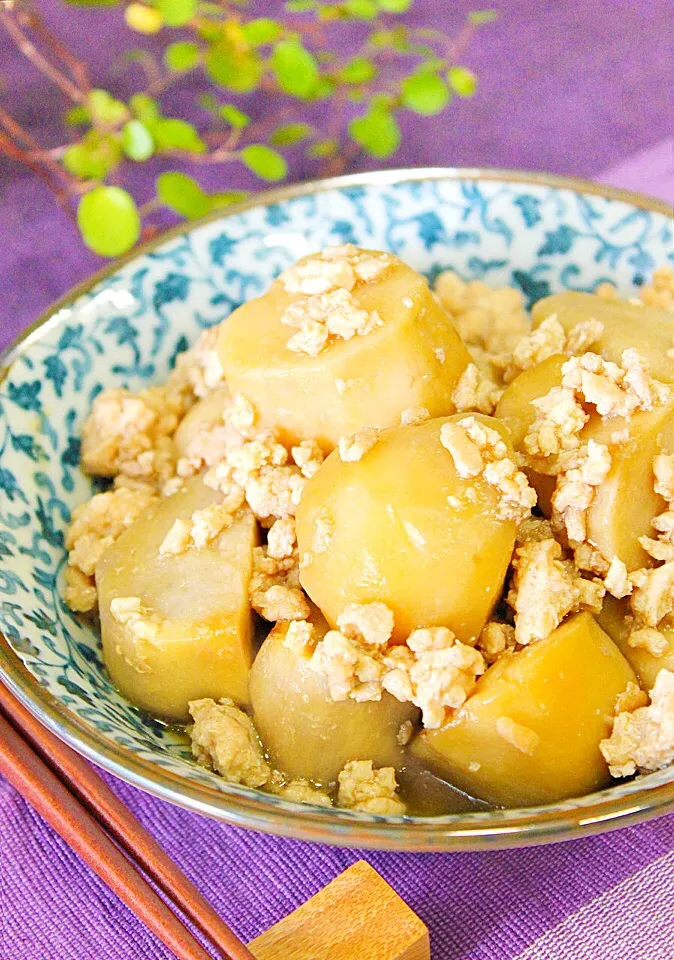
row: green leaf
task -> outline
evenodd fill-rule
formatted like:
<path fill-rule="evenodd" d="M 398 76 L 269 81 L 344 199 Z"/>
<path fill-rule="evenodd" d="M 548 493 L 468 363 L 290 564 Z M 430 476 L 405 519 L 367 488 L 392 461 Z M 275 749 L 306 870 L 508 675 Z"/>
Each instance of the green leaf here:
<path fill-rule="evenodd" d="M 226 104 L 218 107 L 218 112 L 227 122 L 231 127 L 238 129 L 243 129 L 251 122 L 251 118 L 245 113 L 235 106 L 231 104 Z"/>
<path fill-rule="evenodd" d="M 274 20 L 269 18 L 260 18 L 248 22 L 242 26 L 243 35 L 246 40 L 251 46 L 256 47 L 272 43 L 279 37 L 281 30 L 281 25 Z"/>
<path fill-rule="evenodd" d="M 397 122 L 391 111 L 384 108 L 371 106 L 365 115 L 352 120 L 349 126 L 349 133 L 353 140 L 372 156 L 379 158 L 385 158 L 390 156 L 400 147 L 401 133 Z"/>
<path fill-rule="evenodd" d="M 307 138 L 310 134 L 312 129 L 309 124 L 301 122 L 295 122 L 280 126 L 270 135 L 270 143 L 275 146 L 285 147 L 294 145 Z"/>
<path fill-rule="evenodd" d="M 370 102 L 370 110 L 375 110 L 379 109 L 389 111 L 396 105 L 396 98 L 390 94 L 381 92 L 383 93 L 378 93 L 372 96 Z"/>
<path fill-rule="evenodd" d="M 77 213 L 77 222 L 85 244 L 95 252 L 103 256 L 115 257 L 127 252 L 136 242 L 140 234 L 140 218 L 135 202 L 128 192 L 118 187 L 110 186 L 99 186 L 84 195 L 79 202 Z"/>
<path fill-rule="evenodd" d="M 154 140 L 149 130 L 141 121 L 135 119 L 127 122 L 124 127 L 122 133 L 122 139 L 121 143 L 124 154 L 130 159 L 137 162 L 142 162 L 150 158 L 154 152 Z"/>
<path fill-rule="evenodd" d="M 241 201 L 246 199 L 249 195 L 249 191 L 238 191 L 235 190 L 216 193 L 209 196 L 210 205 L 211 209 L 219 209 Z"/>
<path fill-rule="evenodd" d="M 403 26 L 399 26 L 394 29 L 388 30 L 376 30 L 371 33 L 369 39 L 370 45 L 376 48 L 391 48 L 403 52 L 407 52 L 410 46 L 408 30 Z"/>
<path fill-rule="evenodd" d="M 110 126 L 115 126 L 124 121 L 128 116 L 128 110 L 125 104 L 111 96 L 108 91 L 101 89 L 94 89 L 87 95 L 87 107 L 93 121 Z"/>
<path fill-rule="evenodd" d="M 219 44 L 214 46 L 207 52 L 205 60 L 206 71 L 212 82 L 217 85 L 239 93 L 245 93 L 250 92 L 258 86 L 263 72 L 263 66 L 259 59 L 253 55 L 246 55 L 236 54 L 229 44 Z"/>
<path fill-rule="evenodd" d="M 312 144 L 307 150 L 307 155 L 317 158 L 324 158 L 334 156 L 338 149 L 338 141 L 335 139 L 326 139 Z"/>
<path fill-rule="evenodd" d="M 498 16 L 498 11 L 491 9 L 490 10 L 476 11 L 470 12 L 468 15 L 468 20 L 474 24 L 481 25 L 494 21 Z"/>
<path fill-rule="evenodd" d="M 306 98 L 310 97 L 316 86 L 319 76 L 318 64 L 312 54 L 297 41 L 282 41 L 275 46 L 271 59 L 271 65 L 281 90 L 287 94 L 301 98 Z"/>
<path fill-rule="evenodd" d="M 82 105 L 76 105 L 66 112 L 64 119 L 69 126 L 87 126 L 91 121 L 91 117 L 88 109 Z"/>
<path fill-rule="evenodd" d="M 169 69 L 175 72 L 184 72 L 192 69 L 198 64 L 200 57 L 199 49 L 196 44 L 188 41 L 181 41 L 170 44 L 166 49 L 164 53 L 164 62 Z"/>
<path fill-rule="evenodd" d="M 367 83 L 375 77 L 377 71 L 373 62 L 365 57 L 356 57 L 338 72 L 338 79 L 347 84 L 358 84 Z"/>
<path fill-rule="evenodd" d="M 436 74 L 423 72 L 414 74 L 404 79 L 401 85 L 402 102 L 404 106 L 418 114 L 425 115 L 433 115 L 442 111 L 449 101 L 450 93 L 444 80 Z"/>
<path fill-rule="evenodd" d="M 289 12 L 294 12 L 301 13 L 316 10 L 319 4 L 316 0 L 288 0 L 285 4 L 285 9 Z"/>
<path fill-rule="evenodd" d="M 222 37 L 222 25 L 218 22 L 222 14 L 222 8 L 214 4 L 213 16 L 217 19 L 210 21 L 204 18 L 197 20 L 193 27 L 196 34 L 202 39 L 206 41 L 210 44 L 218 42 Z M 206 14 L 206 8 L 211 5 L 201 3 L 198 11 L 202 14 Z"/>
<path fill-rule="evenodd" d="M 378 5 L 376 0 L 347 0 L 342 5 L 343 10 L 347 15 L 356 19 L 369 20 L 376 18 L 378 11 Z"/>
<path fill-rule="evenodd" d="M 161 174 L 156 180 L 156 190 L 158 199 L 166 206 L 183 217 L 192 218 L 200 216 L 209 211 L 210 207 L 209 198 L 197 181 L 184 173 L 171 171 Z"/>
<path fill-rule="evenodd" d="M 62 159 L 63 165 L 67 171 L 82 180 L 92 179 L 103 180 L 118 164 L 120 157 L 120 147 L 118 135 L 107 133 L 103 133 L 97 130 L 89 130 L 79 143 L 69 146 L 65 151 Z"/>
<path fill-rule="evenodd" d="M 474 94 L 477 87 L 477 77 L 471 70 L 458 66 L 454 66 L 447 73 L 447 77 L 451 88 L 459 97 L 470 97 Z"/>
<path fill-rule="evenodd" d="M 114 6 L 119 4 L 119 0 L 65 0 L 69 5 L 80 6 Z"/>
<path fill-rule="evenodd" d="M 130 108 L 137 118 L 146 123 L 149 124 L 158 119 L 160 115 L 159 108 L 157 101 L 142 92 L 131 96 L 129 103 Z"/>
<path fill-rule="evenodd" d="M 163 118 L 156 121 L 152 126 L 152 131 L 158 150 L 162 151 L 169 150 L 183 150 L 187 152 L 200 154 L 207 151 L 207 147 L 194 126 L 185 121 L 175 118 Z"/>
<path fill-rule="evenodd" d="M 185 26 L 195 15 L 197 4 L 196 0 L 153 0 L 153 5 L 162 15 L 167 26 L 174 27 Z"/>
<path fill-rule="evenodd" d="M 287 173 L 287 163 L 283 156 L 271 148 L 261 144 L 253 144 L 242 149 L 239 154 L 242 161 L 246 167 L 262 179 L 270 181 L 277 181 L 283 179 Z"/>
<path fill-rule="evenodd" d="M 125 9 L 124 14 L 126 25 L 133 31 L 146 35 L 152 35 L 158 33 L 164 25 L 164 19 L 160 11 L 154 8 L 138 2 L 132 2 Z"/>
<path fill-rule="evenodd" d="M 379 8 L 384 11 L 390 13 L 398 14 L 406 12 L 411 7 L 412 0 L 377 0 Z"/>
<path fill-rule="evenodd" d="M 328 98 L 332 96 L 336 89 L 336 83 L 331 77 L 321 76 L 315 86 L 310 97 L 306 99 L 315 100 L 319 100 Z"/>
<path fill-rule="evenodd" d="M 92 169 L 92 162 L 90 158 L 90 152 L 84 144 L 79 143 L 68 146 L 64 152 L 62 158 L 62 163 L 64 167 L 68 172 L 82 180 L 91 179 L 100 179 L 105 176 L 106 170 Z"/>

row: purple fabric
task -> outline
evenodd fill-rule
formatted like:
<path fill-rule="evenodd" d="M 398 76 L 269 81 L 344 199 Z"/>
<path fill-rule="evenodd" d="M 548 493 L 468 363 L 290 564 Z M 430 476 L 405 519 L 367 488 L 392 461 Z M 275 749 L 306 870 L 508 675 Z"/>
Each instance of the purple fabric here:
<path fill-rule="evenodd" d="M 434 960 L 624 960 L 666 960 L 674 954 L 671 912 L 674 899 L 674 815 L 616 833 L 545 848 L 475 854 L 425 855 L 362 853 L 277 839 L 228 827 L 170 806 L 109 777 L 109 782 L 240 935 L 248 940 L 292 910 L 357 858 L 365 855 L 431 928 Z M 509 0 L 499 22 L 487 27 L 462 60 L 480 73 L 481 89 L 474 101 L 457 103 L 446 119 L 423 126 L 424 136 L 412 137 L 395 160 L 396 165 L 430 164 L 508 166 L 587 176 L 672 199 L 674 193 L 670 101 L 671 8 L 667 0 L 540 0 Z M 167 960 L 170 955 L 7 785 L 0 781 L 0 960 Z M 97 266 L 47 192 L 29 174 L 0 160 L 0 348 L 55 298 Z M 57 101 L 1 37 L 0 66 L 10 79 L 8 106 L 50 145 L 58 144 Z M 74 47 L 87 52 L 97 77 L 126 39 L 112 33 L 117 13 L 68 9 L 47 0 L 41 6 Z M 448 15 L 446 0 L 416 0 L 417 21 L 428 24 Z M 244 175 L 211 173 L 207 187 L 247 186 Z M 461 0 L 451 8 L 471 9 Z"/>

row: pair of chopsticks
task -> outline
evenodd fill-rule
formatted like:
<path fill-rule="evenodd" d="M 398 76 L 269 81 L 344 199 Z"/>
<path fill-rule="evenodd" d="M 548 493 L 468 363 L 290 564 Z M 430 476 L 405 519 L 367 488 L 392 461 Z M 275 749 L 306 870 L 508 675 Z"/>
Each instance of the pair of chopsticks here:
<path fill-rule="evenodd" d="M 152 887 L 146 878 L 150 878 L 178 910 L 184 914 L 216 947 L 222 960 L 255 960 L 254 956 L 225 923 L 151 836 L 85 760 L 43 727 L 0 682 L 0 773 L 61 836 L 136 915 L 181 960 L 214 960 L 195 937 Z"/>

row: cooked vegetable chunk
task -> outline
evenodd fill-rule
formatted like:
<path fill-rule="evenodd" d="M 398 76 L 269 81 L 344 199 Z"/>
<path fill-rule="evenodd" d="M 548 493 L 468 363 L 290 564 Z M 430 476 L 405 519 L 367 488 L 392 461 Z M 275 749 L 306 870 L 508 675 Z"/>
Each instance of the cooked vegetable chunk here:
<path fill-rule="evenodd" d="M 404 409 L 425 407 L 433 417 L 453 413 L 452 392 L 470 357 L 446 312 L 434 298 L 424 279 L 394 256 L 347 247 L 344 254 L 307 258 L 277 279 L 265 295 L 238 308 L 222 327 L 217 348 L 231 390 L 243 393 L 254 404 L 264 428 L 278 427 L 283 441 L 289 443 L 316 439 L 326 451 L 335 447 L 340 437 L 374 424 L 381 428 L 397 425 Z"/>
<path fill-rule="evenodd" d="M 592 348 L 607 359 L 619 364 L 624 350 L 635 347 L 648 362 L 653 376 L 662 382 L 674 383 L 674 359 L 668 354 L 673 344 L 672 321 L 671 313 L 650 307 L 632 304 L 625 300 L 608 300 L 592 294 L 573 292 L 566 292 L 541 299 L 532 309 L 533 326 L 537 327 L 547 318 L 554 315 L 568 334 L 579 323 L 592 319 L 600 322 L 603 326 L 603 333 Z"/>
<path fill-rule="evenodd" d="M 606 558 L 617 557 L 625 563 L 629 572 L 652 564 L 652 559 L 639 543 L 639 536 L 653 536 L 652 520 L 666 509 L 666 501 L 654 491 L 653 461 L 658 453 L 674 453 L 674 403 L 650 411 L 637 411 L 628 422 L 617 420 L 603 423 L 597 418 L 590 419 L 583 436 L 609 445 L 612 466 L 605 480 L 597 489 L 594 500 L 588 512 L 588 535 Z M 623 429 L 627 432 L 623 437 L 619 431 Z M 612 438 L 619 438 L 617 442 L 612 442 Z"/>
<path fill-rule="evenodd" d="M 308 656 L 293 643 L 293 635 L 306 628 L 304 624 L 279 622 L 267 637 L 255 660 L 250 676 L 250 695 L 255 723 L 273 764 L 290 778 L 301 778 L 327 784 L 336 780 L 339 773 L 349 761 L 366 759 L 374 762 L 375 766 L 400 766 L 405 757 L 397 738 L 402 724 L 416 720 L 419 711 L 409 703 L 401 703 L 386 692 L 379 701 L 357 702 L 351 699 L 337 702 L 330 697 L 328 680 L 311 669 Z M 325 634 L 328 626 L 320 615 L 314 615 L 313 639 L 318 642 Z"/>
<path fill-rule="evenodd" d="M 221 427 L 223 431 L 227 428 L 222 416 L 232 397 L 227 386 L 217 388 L 209 393 L 190 408 L 176 430 L 174 440 L 179 458 L 188 455 L 191 447 L 197 438 L 216 427 Z M 234 440 L 234 430 L 228 428 Z"/>
<path fill-rule="evenodd" d="M 357 438 L 341 450 L 347 461 L 336 451 L 331 454 L 305 488 L 296 516 L 302 585 L 333 627 L 347 604 L 381 601 L 395 613 L 394 639 L 404 639 L 415 627 L 448 626 L 462 641 L 479 634 L 498 599 L 512 553 L 521 504 L 507 503 L 498 487 L 490 484 L 480 466 L 482 456 L 471 443 L 468 450 L 478 456 L 477 474 L 469 463 L 466 470 L 443 443 L 448 431 L 461 431 L 460 423 L 471 422 L 501 443 L 499 463 L 505 465 L 510 447 L 506 428 L 493 418 L 456 416 L 385 431 L 369 448 Z"/>
<path fill-rule="evenodd" d="M 607 766 L 599 750 L 599 742 L 610 733 L 616 699 L 636 677 L 633 670 L 615 645 L 587 612 L 572 617 L 545 639 L 537 641 L 516 654 L 505 655 L 482 676 L 474 693 L 443 728 L 425 731 L 412 742 L 412 752 L 438 774 L 470 794 L 495 804 L 513 806 L 553 802 L 603 788 L 610 780 Z"/>
<path fill-rule="evenodd" d="M 105 554 L 96 567 L 104 658 L 114 683 L 137 707 L 177 721 L 187 719 L 189 700 L 229 697 L 239 703 L 247 702 L 248 671 L 252 660 L 252 616 L 248 595 L 253 549 L 257 541 L 257 526 L 251 512 L 243 509 L 231 525 L 203 545 L 183 548 L 189 532 L 195 513 L 222 503 L 222 495 L 208 488 L 199 476 L 188 482 L 185 488 L 146 510 Z M 202 521 L 210 516 L 201 512 Z"/>
<path fill-rule="evenodd" d="M 527 456 L 527 461 L 540 472 L 544 465 L 539 462 L 540 458 L 536 458 L 526 452 L 524 443 L 526 435 L 536 418 L 537 411 L 532 402 L 543 397 L 552 389 L 561 385 L 562 375 L 562 367 L 568 358 L 561 354 L 556 354 L 539 363 L 535 366 L 519 374 L 507 387 L 496 406 L 495 416 L 505 422 L 510 432 L 514 448 Z"/>
<path fill-rule="evenodd" d="M 599 624 L 613 640 L 636 672 L 644 689 L 651 690 L 661 669 L 674 670 L 674 627 L 663 624 L 659 625 L 657 631 L 661 636 L 653 643 L 642 645 L 646 637 L 634 636 L 631 644 L 628 639 L 633 630 L 633 619 L 630 615 L 628 600 L 617 600 L 612 597 L 606 596 L 601 612 L 597 617 Z"/>
<path fill-rule="evenodd" d="M 666 502 L 653 490 L 653 461 L 658 452 L 670 453 L 674 451 L 674 403 L 666 403 L 651 410 L 637 410 L 628 418 L 618 416 L 602 419 L 592 405 L 587 407 L 588 420 L 579 434 L 579 442 L 585 444 L 591 440 L 608 448 L 611 464 L 605 479 L 596 487 L 592 502 L 587 512 L 587 537 L 609 561 L 615 557 L 626 564 L 628 571 L 651 565 L 652 561 L 639 542 L 639 537 L 653 535 L 651 520 L 666 508 Z M 552 482 L 549 473 L 556 468 L 555 459 L 530 454 L 525 438 L 536 417 L 536 407 L 531 403 L 561 384 L 563 364 L 568 358 L 556 354 L 521 374 L 508 386 L 496 408 L 496 416 L 503 419 L 510 429 L 515 449 L 525 456 L 527 475 L 539 494 L 539 504 L 549 516 Z"/>

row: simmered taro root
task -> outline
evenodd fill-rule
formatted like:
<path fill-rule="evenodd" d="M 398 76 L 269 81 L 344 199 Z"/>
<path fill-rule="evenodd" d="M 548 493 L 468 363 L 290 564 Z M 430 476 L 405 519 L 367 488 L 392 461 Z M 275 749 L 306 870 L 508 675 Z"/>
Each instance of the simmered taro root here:
<path fill-rule="evenodd" d="M 534 307 L 532 313 L 533 327 L 538 327 L 545 319 L 554 316 L 568 334 L 579 324 L 590 320 L 602 325 L 601 333 L 590 348 L 609 360 L 619 364 L 623 353 L 627 349 L 635 347 L 648 363 L 653 377 L 665 383 L 674 383 L 674 356 L 670 351 L 674 344 L 671 312 L 622 300 L 607 300 L 597 295 L 575 292 L 566 292 L 541 299 Z"/>
<path fill-rule="evenodd" d="M 319 641 L 326 633 L 327 625 L 319 614 L 314 614 L 311 638 L 305 622 L 279 622 L 264 642 L 255 660 L 250 676 L 250 696 L 255 723 L 273 764 L 291 778 L 300 778 L 327 784 L 333 782 L 349 761 L 369 759 L 377 766 L 399 767 L 403 761 L 403 750 L 398 738 L 404 723 L 404 734 L 419 715 L 419 711 L 409 703 L 402 703 L 384 691 L 379 701 L 358 702 L 352 699 L 337 701 L 330 698 L 328 680 L 309 666 L 311 644 Z"/>
<path fill-rule="evenodd" d="M 148 508 L 107 551 L 96 567 L 104 658 L 114 683 L 132 702 L 144 710 L 172 719 L 187 720 L 189 700 L 229 697 L 238 703 L 247 703 L 248 672 L 252 661 L 252 614 L 247 594 L 258 530 L 251 512 L 243 507 L 233 517 L 223 508 L 223 496 L 210 489 L 196 476 L 182 490 Z"/>
<path fill-rule="evenodd" d="M 319 442 L 326 452 L 334 448 L 341 437 L 373 425 L 382 428 L 399 424 L 402 410 L 424 407 L 432 417 L 453 413 L 452 392 L 470 358 L 449 317 L 431 293 L 424 278 L 393 255 L 365 251 L 349 245 L 306 258 L 280 276 L 265 295 L 238 308 L 221 328 L 218 350 L 230 389 L 244 394 L 257 410 L 262 428 L 278 428 L 283 441 L 289 444 L 311 439 Z"/>
<path fill-rule="evenodd" d="M 495 416 L 505 422 L 509 428 L 514 448 L 525 456 L 527 463 L 536 468 L 535 472 L 540 473 L 547 468 L 543 458 L 526 452 L 525 439 L 537 416 L 537 408 L 533 402 L 545 397 L 551 389 L 561 387 L 562 368 L 568 357 L 561 354 L 555 354 L 521 373 L 508 385 L 496 407 Z"/>
<path fill-rule="evenodd" d="M 565 292 L 537 303 L 530 317 L 517 291 L 490 289 L 445 270 L 432 293 L 423 277 L 393 255 L 344 244 L 304 258 L 278 276 L 267 292 L 200 337 L 165 381 L 134 394 L 118 386 L 99 394 L 82 429 L 82 466 L 86 473 L 110 478 L 110 488 L 76 509 L 68 532 L 65 601 L 75 613 L 100 614 L 104 659 L 113 682 L 137 707 L 170 721 L 190 722 L 195 757 L 226 779 L 296 801 L 384 814 L 424 815 L 480 805 L 517 806 L 561 801 L 604 787 L 614 778 L 662 768 L 674 754 L 674 272 L 662 267 L 632 301 L 621 301 L 609 283 L 592 295 Z M 253 639 L 265 620 L 265 641 Z"/>
<path fill-rule="evenodd" d="M 569 483 L 557 503 L 561 518 L 573 507 L 573 498 L 580 496 L 576 482 L 588 480 L 594 488 L 585 507 L 580 536 L 576 535 L 579 526 L 565 523 L 570 541 L 588 541 L 599 550 L 608 563 L 616 557 L 631 571 L 653 563 L 638 538 L 653 536 L 652 520 L 666 509 L 666 501 L 654 490 L 653 461 L 658 454 L 674 452 L 674 404 L 663 386 L 646 381 L 645 402 L 622 386 L 613 389 L 600 368 L 597 375 L 580 367 L 581 362 L 589 366 L 595 362 L 588 353 L 589 361 L 555 355 L 519 375 L 507 388 L 497 406 L 495 414 L 509 426 L 515 448 L 524 455 L 527 475 L 539 494 L 539 504 L 549 516 L 555 505 L 554 485 L 566 471 Z M 564 386 L 575 379 L 585 384 L 579 391 Z"/>
<path fill-rule="evenodd" d="M 176 430 L 174 441 L 177 459 L 177 474 L 181 477 L 191 476 L 206 468 L 219 464 L 231 450 L 242 445 L 243 439 L 240 433 L 224 416 L 226 410 L 231 409 L 232 403 L 231 394 L 226 386 L 220 386 L 204 396 L 187 413 Z"/>
<path fill-rule="evenodd" d="M 513 549 L 517 525 L 534 501 L 534 494 L 512 462 L 507 429 L 493 417 L 458 415 L 385 431 L 379 436 L 368 430 L 340 444 L 340 450 L 333 452 L 306 486 L 296 515 L 302 585 L 333 627 L 347 604 L 381 601 L 395 613 L 394 639 L 403 640 L 415 627 L 448 626 L 461 641 L 478 636 L 499 598 Z"/>
<path fill-rule="evenodd" d="M 213 390 L 191 407 L 181 421 L 176 431 L 174 439 L 179 458 L 188 456 L 191 448 L 198 437 L 220 426 L 225 427 L 223 416 L 225 410 L 231 401 L 231 395 L 226 385 Z"/>
<path fill-rule="evenodd" d="M 607 596 L 597 620 L 606 633 L 611 637 L 635 670 L 644 689 L 651 690 L 661 668 L 674 672 L 674 627 L 665 623 L 659 624 L 657 630 L 635 624 L 628 601 Z"/>
<path fill-rule="evenodd" d="M 608 768 L 599 750 L 599 742 L 610 734 L 617 698 L 625 692 L 629 682 L 636 682 L 636 675 L 616 646 L 588 613 L 576 614 L 545 638 L 516 653 L 505 655 L 482 676 L 475 691 L 442 729 L 422 731 L 411 745 L 414 755 L 444 778 L 474 796 L 498 805 L 522 806 L 546 803 L 581 795 L 606 786 L 610 780 Z"/>

